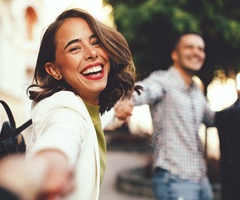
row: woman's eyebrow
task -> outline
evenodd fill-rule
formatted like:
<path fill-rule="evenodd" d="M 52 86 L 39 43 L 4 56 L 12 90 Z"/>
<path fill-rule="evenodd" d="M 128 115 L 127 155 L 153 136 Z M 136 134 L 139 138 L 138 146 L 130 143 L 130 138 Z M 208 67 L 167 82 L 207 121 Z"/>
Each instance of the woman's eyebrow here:
<path fill-rule="evenodd" d="M 96 38 L 98 37 L 94 34 L 93 34 L 88 38 L 93 39 L 91 38 Z"/>
<path fill-rule="evenodd" d="M 70 41 L 69 41 L 65 47 L 64 50 L 70 45 L 74 43 L 82 41 L 79 39 L 74 39 Z"/>

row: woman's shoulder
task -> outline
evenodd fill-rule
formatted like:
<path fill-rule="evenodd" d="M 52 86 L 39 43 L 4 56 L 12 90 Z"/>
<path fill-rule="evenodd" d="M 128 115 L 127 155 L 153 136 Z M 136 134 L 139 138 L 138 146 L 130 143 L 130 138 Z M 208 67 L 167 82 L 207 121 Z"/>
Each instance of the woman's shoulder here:
<path fill-rule="evenodd" d="M 60 91 L 55 93 L 49 97 L 48 98 L 48 99 L 61 100 L 59 101 L 66 99 L 79 99 L 79 95 L 78 97 L 74 92 L 70 91 Z"/>
<path fill-rule="evenodd" d="M 48 112 L 51 110 L 57 109 L 60 108 L 67 108 L 75 110 L 77 110 L 82 107 L 80 106 L 84 104 L 80 97 L 78 96 L 74 93 L 70 91 L 61 91 L 54 94 L 53 95 L 42 100 L 35 105 L 33 107 L 33 112 Z"/>
<path fill-rule="evenodd" d="M 68 91 L 59 91 L 61 92 L 57 92 L 51 96 L 44 99 L 39 102 L 38 104 L 46 104 L 53 105 L 51 104 L 55 105 L 55 106 L 59 104 L 60 105 L 71 105 L 75 103 L 80 103 L 78 102 L 82 99 L 81 98 L 72 92 Z"/>

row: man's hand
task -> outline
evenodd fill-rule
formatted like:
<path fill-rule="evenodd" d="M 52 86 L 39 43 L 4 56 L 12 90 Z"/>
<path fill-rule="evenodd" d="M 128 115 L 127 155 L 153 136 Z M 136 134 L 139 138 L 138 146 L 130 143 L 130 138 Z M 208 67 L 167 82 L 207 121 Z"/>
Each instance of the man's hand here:
<path fill-rule="evenodd" d="M 132 116 L 132 112 L 134 107 L 134 105 L 132 101 L 132 100 L 125 99 L 123 100 L 118 101 L 114 108 L 115 110 L 115 117 L 124 122 L 128 122 L 129 118 Z"/>

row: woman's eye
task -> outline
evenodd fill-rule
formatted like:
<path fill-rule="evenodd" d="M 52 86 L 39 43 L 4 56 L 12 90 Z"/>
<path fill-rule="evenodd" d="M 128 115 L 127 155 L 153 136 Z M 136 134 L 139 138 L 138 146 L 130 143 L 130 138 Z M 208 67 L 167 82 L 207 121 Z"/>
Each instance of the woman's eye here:
<path fill-rule="evenodd" d="M 100 45 L 99 41 L 97 40 L 93 42 L 92 45 Z"/>
<path fill-rule="evenodd" d="M 69 52 L 76 52 L 80 50 L 80 47 L 74 47 L 70 48 Z"/>

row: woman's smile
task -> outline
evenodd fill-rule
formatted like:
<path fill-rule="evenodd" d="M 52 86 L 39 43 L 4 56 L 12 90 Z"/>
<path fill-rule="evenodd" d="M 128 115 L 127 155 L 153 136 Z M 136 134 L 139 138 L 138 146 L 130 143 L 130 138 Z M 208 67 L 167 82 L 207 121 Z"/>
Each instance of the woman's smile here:
<path fill-rule="evenodd" d="M 95 65 L 91 66 L 87 66 L 81 73 L 85 78 L 94 80 L 103 78 L 104 74 L 104 69 L 101 64 L 96 63 Z"/>

